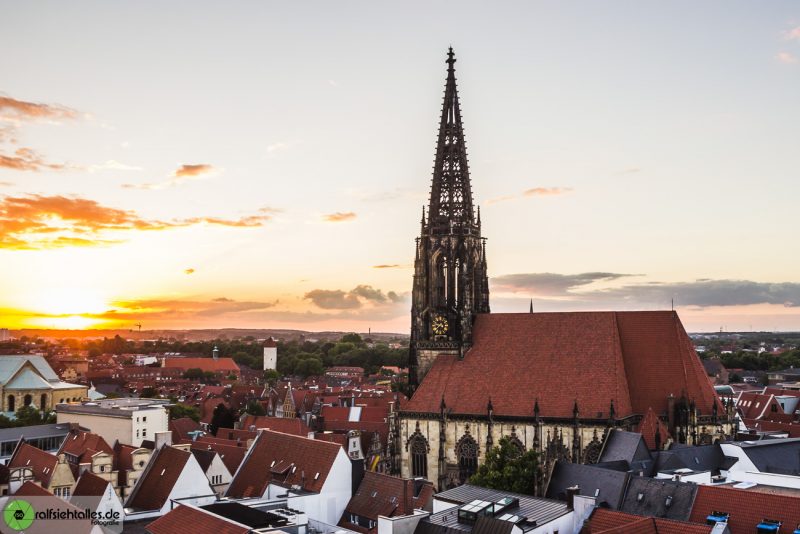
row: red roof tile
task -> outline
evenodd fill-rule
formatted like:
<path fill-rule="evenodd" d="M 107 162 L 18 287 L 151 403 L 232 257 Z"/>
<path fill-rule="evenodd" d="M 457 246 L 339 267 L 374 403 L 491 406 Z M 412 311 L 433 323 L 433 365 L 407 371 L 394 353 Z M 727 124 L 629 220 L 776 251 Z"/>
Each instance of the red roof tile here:
<path fill-rule="evenodd" d="M 761 420 L 743 418 L 742 421 L 747 428 L 763 431 L 776 431 L 787 432 L 789 438 L 795 438 L 800 437 L 800 422 L 781 422 L 764 419 L 759 419 Z"/>
<path fill-rule="evenodd" d="M 8 463 L 10 469 L 21 467 L 28 467 L 33 470 L 34 478 L 44 486 L 49 486 L 53 471 L 58 463 L 58 457 L 54 455 L 41 450 L 26 443 L 21 443 Z"/>
<path fill-rule="evenodd" d="M 337 456 L 342 449 L 339 445 L 278 432 L 263 430 L 252 446 L 243 464 L 232 481 L 226 496 L 241 498 L 245 497 L 262 496 L 271 482 L 283 486 L 300 485 L 307 491 L 319 492 L 322 488 Z"/>
<path fill-rule="evenodd" d="M 163 365 L 164 368 L 176 368 L 185 369 L 198 368 L 204 371 L 219 372 L 233 372 L 238 374 L 240 370 L 238 366 L 232 358 L 221 358 L 217 359 L 209 358 L 165 358 Z"/>
<path fill-rule="evenodd" d="M 648 410 L 638 427 L 636 431 L 641 434 L 650 450 L 657 450 L 656 441 L 656 434 L 660 434 L 659 446 L 663 447 L 670 437 L 669 431 L 666 425 L 658 417 L 652 409 L 648 407 Z"/>
<path fill-rule="evenodd" d="M 199 423 L 188 417 L 173 419 L 169 421 L 169 428 L 172 433 L 174 443 L 177 443 L 183 440 L 192 440 L 188 432 L 200 431 L 201 427 Z"/>
<path fill-rule="evenodd" d="M 68 434 L 62 444 L 59 453 L 65 453 L 80 458 L 88 451 L 90 456 L 98 452 L 104 452 L 113 455 L 113 449 L 100 435 L 77 429 L 73 429 Z"/>
<path fill-rule="evenodd" d="M 162 508 L 191 455 L 191 453 L 169 446 L 165 446 L 155 452 L 146 471 L 135 487 L 133 494 L 126 504 L 127 507 L 139 510 L 156 510 Z"/>
<path fill-rule="evenodd" d="M 80 477 L 73 491 L 72 492 L 73 496 L 103 496 L 109 483 L 108 481 L 86 470 Z"/>
<path fill-rule="evenodd" d="M 667 413 L 667 396 L 681 397 L 682 393 L 695 402 L 701 414 L 710 414 L 712 406 L 716 401 L 719 413 L 724 413 L 712 386 L 676 313 L 669 311 L 647 312 L 587 312 L 516 314 L 483 314 L 476 317 L 473 346 L 460 361 L 457 356 L 439 356 L 411 400 L 402 408 L 405 412 L 438 413 L 443 395 L 448 408 L 457 414 L 484 414 L 490 397 L 496 415 L 532 417 L 534 399 L 538 398 L 542 417 L 571 417 L 575 399 L 584 418 L 606 418 L 613 398 L 617 417 L 646 413 L 651 406 L 657 414 Z M 537 372 L 519 373 L 519 369 L 535 369 Z"/>
<path fill-rule="evenodd" d="M 249 430 L 252 426 L 256 429 L 270 429 L 276 431 L 300 436 L 307 437 L 310 431 L 309 427 L 300 419 L 295 417 L 289 418 L 284 418 L 276 417 L 247 415 L 241 425 L 243 430 Z"/>
<path fill-rule="evenodd" d="M 742 392 L 736 402 L 736 406 L 744 418 L 754 419 L 769 418 L 775 415 L 784 413 L 783 409 L 779 403 L 772 394 L 764 394 L 754 391 L 752 392 Z M 771 406 L 774 406 L 774 412 Z"/>
<path fill-rule="evenodd" d="M 14 495 L 17 496 L 31 496 L 29 497 L 40 496 L 46 497 L 49 496 L 54 496 L 53 494 L 39 485 L 31 481 L 27 481 L 23 483 Z"/>
<path fill-rule="evenodd" d="M 351 529 L 354 525 L 348 521 L 349 514 L 353 514 L 376 521 L 379 515 L 390 517 L 411 514 L 415 509 L 424 507 L 433 494 L 433 487 L 432 483 L 425 481 L 425 486 L 421 489 L 419 496 L 415 496 L 415 481 L 411 479 L 404 479 L 388 475 L 367 471 L 364 476 L 355 495 L 351 499 L 339 524 Z M 373 530 L 377 532 L 377 527 Z"/>
<path fill-rule="evenodd" d="M 666 519 L 640 516 L 603 508 L 596 508 L 581 530 L 581 534 L 615 534 L 619 533 L 644 534 L 708 534 L 711 530 L 710 526 Z"/>
<path fill-rule="evenodd" d="M 716 511 L 729 513 L 728 527 L 732 534 L 751 534 L 756 531 L 756 527 L 763 519 L 767 518 L 780 521 L 791 529 L 800 524 L 800 498 L 792 496 L 757 492 L 717 486 L 704 486 L 699 486 L 690 517 L 690 521 L 700 523 L 705 521 L 707 516 Z"/>
<path fill-rule="evenodd" d="M 246 534 L 250 532 L 250 528 L 230 522 L 220 517 L 197 508 L 180 505 L 146 527 L 146 531 L 151 534 Z"/>
<path fill-rule="evenodd" d="M 202 438 L 191 445 L 191 449 L 208 450 L 217 452 L 225 466 L 231 474 L 235 473 L 241 464 L 247 452 L 246 447 L 226 445 L 202 440 Z"/>
<path fill-rule="evenodd" d="M 216 437 L 239 442 L 246 442 L 251 439 L 253 440 L 257 437 L 258 433 L 257 431 L 225 428 L 218 428 Z"/>

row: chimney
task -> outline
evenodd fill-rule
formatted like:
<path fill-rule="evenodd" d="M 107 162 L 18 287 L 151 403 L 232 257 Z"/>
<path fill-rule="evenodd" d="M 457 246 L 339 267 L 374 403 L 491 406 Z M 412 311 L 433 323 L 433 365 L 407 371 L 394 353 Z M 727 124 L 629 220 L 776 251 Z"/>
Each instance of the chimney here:
<path fill-rule="evenodd" d="M 160 432 L 156 432 L 154 436 L 154 450 L 158 450 L 164 445 L 172 445 L 172 431 L 162 431 Z"/>
<path fill-rule="evenodd" d="M 580 487 L 577 485 L 566 488 L 566 504 L 570 510 L 574 509 L 574 499 L 576 495 L 580 493 Z"/>
<path fill-rule="evenodd" d="M 415 486 L 415 481 L 412 479 L 405 479 L 403 484 L 404 490 L 403 500 L 404 508 L 404 513 L 409 514 L 413 513 L 414 506 Z"/>

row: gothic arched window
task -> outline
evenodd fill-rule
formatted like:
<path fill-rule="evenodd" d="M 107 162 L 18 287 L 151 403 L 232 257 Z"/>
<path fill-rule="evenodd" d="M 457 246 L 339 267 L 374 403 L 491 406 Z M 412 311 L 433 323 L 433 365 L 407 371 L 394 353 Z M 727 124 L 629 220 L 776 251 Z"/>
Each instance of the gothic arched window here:
<path fill-rule="evenodd" d="M 409 441 L 409 448 L 411 464 L 411 473 L 412 477 L 418 477 L 427 478 L 427 457 L 428 447 L 427 442 L 422 435 L 416 435 Z"/>
<path fill-rule="evenodd" d="M 477 471 L 478 463 L 478 444 L 468 433 L 461 437 L 456 446 L 456 456 L 458 460 L 459 470 L 459 477 L 461 484 L 466 483 L 471 476 Z"/>

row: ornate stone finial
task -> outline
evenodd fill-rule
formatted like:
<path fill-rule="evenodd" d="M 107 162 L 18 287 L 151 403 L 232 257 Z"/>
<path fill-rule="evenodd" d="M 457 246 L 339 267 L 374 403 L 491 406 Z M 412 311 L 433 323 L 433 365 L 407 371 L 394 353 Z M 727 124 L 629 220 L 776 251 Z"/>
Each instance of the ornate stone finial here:
<path fill-rule="evenodd" d="M 453 70 L 454 68 L 454 64 L 456 61 L 454 52 L 452 46 L 450 46 L 448 52 L 448 58 L 445 63 L 448 63 L 448 70 Z"/>
<path fill-rule="evenodd" d="M 446 411 L 446 404 L 444 394 L 443 394 L 441 399 L 440 406 L 440 413 L 443 417 Z"/>
<path fill-rule="evenodd" d="M 487 405 L 487 412 L 489 417 L 491 418 L 493 414 L 493 406 L 492 402 L 491 397 L 489 397 Z"/>
<path fill-rule="evenodd" d="M 573 412 L 573 416 L 576 421 L 579 417 L 579 407 L 578 409 L 577 397 L 574 402 Z"/>
<path fill-rule="evenodd" d="M 531 313 L 531 315 L 534 311 L 533 306 L 533 301 L 531 297 L 530 302 L 530 304 L 529 313 Z"/>
<path fill-rule="evenodd" d="M 614 401 L 612 398 L 610 402 L 609 418 L 609 422 L 612 424 L 614 423 L 616 414 L 615 415 L 615 410 Z"/>

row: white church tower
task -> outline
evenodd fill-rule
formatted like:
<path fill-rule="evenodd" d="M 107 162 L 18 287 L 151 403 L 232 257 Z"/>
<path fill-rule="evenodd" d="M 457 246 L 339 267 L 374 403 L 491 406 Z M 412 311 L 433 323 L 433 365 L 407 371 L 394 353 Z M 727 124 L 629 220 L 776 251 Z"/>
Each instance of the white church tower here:
<path fill-rule="evenodd" d="M 277 360 L 277 343 L 271 336 L 263 343 L 263 370 L 276 370 Z"/>

